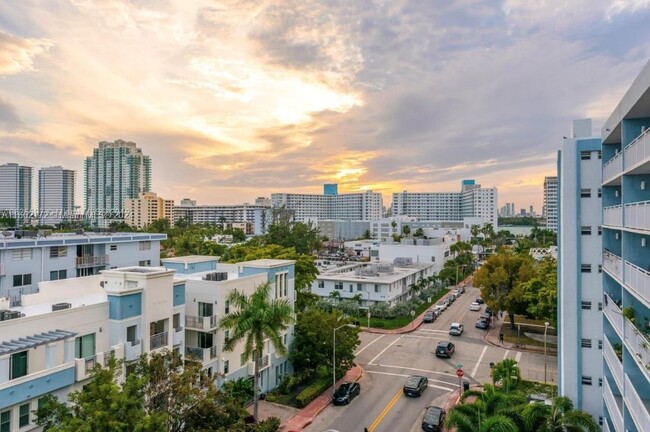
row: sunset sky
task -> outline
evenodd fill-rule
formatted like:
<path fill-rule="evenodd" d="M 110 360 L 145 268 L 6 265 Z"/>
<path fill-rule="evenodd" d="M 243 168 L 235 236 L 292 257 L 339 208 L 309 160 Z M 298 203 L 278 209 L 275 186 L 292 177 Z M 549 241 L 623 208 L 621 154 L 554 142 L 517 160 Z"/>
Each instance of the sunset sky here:
<path fill-rule="evenodd" d="M 266 0 L 248 1 L 148 0 L 56 1 L 9 0 L 0 3 L 0 163 L 16 162 L 38 168 L 57 164 L 78 171 L 78 203 L 82 204 L 83 160 L 101 140 L 134 140 L 153 160 L 153 189 L 166 199 L 194 198 L 201 204 L 243 203 L 276 192 L 322 192 L 322 183 L 339 183 L 340 193 L 369 189 L 384 193 L 385 204 L 393 191 L 457 191 L 463 177 L 499 189 L 499 205 L 514 201 L 517 209 L 531 205 L 541 212 L 543 176 L 555 174 L 556 152 L 573 119 L 593 117 L 595 135 L 650 56 L 650 0 L 511 0 L 501 1 L 455 0 Z"/>

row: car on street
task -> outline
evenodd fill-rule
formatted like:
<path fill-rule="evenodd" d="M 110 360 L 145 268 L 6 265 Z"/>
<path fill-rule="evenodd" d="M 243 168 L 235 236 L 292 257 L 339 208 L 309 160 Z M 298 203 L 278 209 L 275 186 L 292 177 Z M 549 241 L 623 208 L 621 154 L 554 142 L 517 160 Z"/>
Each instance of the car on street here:
<path fill-rule="evenodd" d="M 424 391 L 428 385 L 428 378 L 423 376 L 414 375 L 408 377 L 406 382 L 403 387 L 403 391 L 406 396 L 410 396 L 417 397 L 421 396 Z"/>
<path fill-rule="evenodd" d="M 489 314 L 490 316 L 494 315 L 494 314 L 491 308 L 487 307 L 485 309 L 485 313 Z"/>
<path fill-rule="evenodd" d="M 443 427 L 446 414 L 444 408 L 433 406 L 428 406 L 426 408 L 422 423 L 422 430 L 429 432 L 436 432 L 443 431 Z"/>
<path fill-rule="evenodd" d="M 360 386 L 358 382 L 346 382 L 341 384 L 334 394 L 332 399 L 334 405 L 345 405 L 349 404 L 354 397 L 360 395 Z"/>
<path fill-rule="evenodd" d="M 458 290 L 462 293 L 461 294 L 465 292 L 465 288 L 462 286 L 460 286 L 456 289 Z"/>
<path fill-rule="evenodd" d="M 451 358 L 455 350 L 455 348 L 454 344 L 448 341 L 443 341 L 439 342 L 436 348 L 436 352 L 435 353 L 436 357 L 440 357 Z"/>
<path fill-rule="evenodd" d="M 456 297 L 452 294 L 450 295 L 449 295 L 444 299 L 447 301 L 448 305 L 450 305 L 455 301 Z"/>
<path fill-rule="evenodd" d="M 464 328 L 462 324 L 456 322 L 451 324 L 449 330 L 449 334 L 453 336 L 459 336 L 463 334 Z"/>
<path fill-rule="evenodd" d="M 431 323 L 435 321 L 436 317 L 436 315 L 434 311 L 432 310 L 427 310 L 424 315 L 423 318 L 423 322 L 426 323 Z"/>
<path fill-rule="evenodd" d="M 478 302 L 474 302 L 470 304 L 470 311 L 480 311 L 481 307 L 481 306 Z"/>
<path fill-rule="evenodd" d="M 485 312 L 482 312 L 480 316 L 480 318 L 486 319 L 486 320 L 490 321 L 491 319 L 491 315 Z"/>
<path fill-rule="evenodd" d="M 489 326 L 489 321 L 483 318 L 478 318 L 476 321 L 475 326 L 476 328 L 483 329 L 487 329 Z"/>
<path fill-rule="evenodd" d="M 448 304 L 446 301 L 441 301 L 436 304 L 435 308 L 441 311 L 441 312 L 445 310 L 447 308 Z"/>
<path fill-rule="evenodd" d="M 453 291 L 452 294 L 457 298 L 461 296 L 463 292 L 459 289 L 457 289 Z"/>
<path fill-rule="evenodd" d="M 480 297 L 475 300 L 477 302 L 475 303 L 484 304 L 484 300 Z"/>

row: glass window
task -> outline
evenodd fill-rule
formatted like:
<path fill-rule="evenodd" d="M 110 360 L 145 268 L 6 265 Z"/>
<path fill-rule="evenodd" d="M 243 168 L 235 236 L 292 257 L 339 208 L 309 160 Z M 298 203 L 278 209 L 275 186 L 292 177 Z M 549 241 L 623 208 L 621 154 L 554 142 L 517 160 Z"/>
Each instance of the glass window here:
<path fill-rule="evenodd" d="M 581 379 L 582 384 L 585 385 L 591 386 L 592 384 L 592 377 L 584 376 L 582 376 Z"/>
<path fill-rule="evenodd" d="M 584 235 L 591 235 L 592 229 L 591 231 L 591 226 L 582 226 L 581 229 L 581 234 Z"/>
<path fill-rule="evenodd" d="M 584 273 L 591 273 L 591 265 L 589 264 L 582 264 L 581 267 L 581 272 Z"/>
<path fill-rule="evenodd" d="M 50 258 L 53 258 L 66 257 L 68 248 L 65 246 L 53 246 L 51 247 L 50 248 Z"/>
<path fill-rule="evenodd" d="M 151 242 L 149 241 L 140 241 L 139 244 L 139 250 L 150 250 L 151 248 Z"/>
<path fill-rule="evenodd" d="M 581 160 L 590 160 L 591 158 L 591 152 L 589 151 L 582 151 L 580 152 Z"/>
<path fill-rule="evenodd" d="M 229 372 L 229 361 L 227 360 L 224 361 L 223 370 L 224 368 L 223 372 L 224 374 L 228 374 Z"/>
<path fill-rule="evenodd" d="M 318 283 L 318 288 L 319 288 L 323 289 L 324 287 L 324 282 L 323 280 L 319 280 Z"/>
<path fill-rule="evenodd" d="M 117 249 L 117 245 L 110 245 L 110 251 L 116 251 Z"/>
<path fill-rule="evenodd" d="M 31 285 L 32 281 L 31 280 L 31 274 L 20 274 L 18 275 L 14 275 L 13 278 L 13 287 L 17 287 Z"/>
<path fill-rule="evenodd" d="M 588 188 L 585 188 L 581 189 L 581 197 L 583 198 L 587 198 L 591 197 L 591 190 Z"/>
<path fill-rule="evenodd" d="M 177 313 L 173 315 L 173 327 L 176 331 L 180 331 L 182 328 L 182 327 L 180 323 L 180 313 Z"/>
<path fill-rule="evenodd" d="M 225 314 L 229 314 L 229 302 L 227 299 L 224 304 L 224 310 Z"/>
<path fill-rule="evenodd" d="M 67 270 L 58 270 L 56 271 L 50 271 L 50 280 L 57 280 L 66 279 L 67 277 Z"/>
<path fill-rule="evenodd" d="M 136 341 L 137 335 L 137 325 L 135 325 L 127 327 L 127 342 L 132 342 Z"/>
<path fill-rule="evenodd" d="M 585 338 L 581 339 L 581 347 L 584 348 L 592 348 L 592 343 L 591 339 L 583 339 Z"/>
<path fill-rule="evenodd" d="M 198 313 L 200 317 L 208 317 L 213 315 L 213 305 L 214 304 L 210 303 L 199 302 L 198 305 Z"/>
<path fill-rule="evenodd" d="M 592 302 L 588 301 L 582 301 L 581 304 L 581 308 L 584 310 L 591 310 L 592 304 Z"/>
<path fill-rule="evenodd" d="M 9 410 L 1 413 L 0 414 L 0 432 L 10 432 L 11 422 L 11 411 Z"/>
<path fill-rule="evenodd" d="M 357 291 L 362 291 L 362 285 L 361 283 L 357 283 Z"/>
<path fill-rule="evenodd" d="M 25 248 L 21 249 L 16 249 L 12 251 L 12 259 L 16 261 L 17 260 L 21 261 L 22 260 L 31 260 L 32 258 L 32 249 L 30 248 Z"/>
<path fill-rule="evenodd" d="M 22 377 L 27 375 L 28 357 L 28 351 L 23 351 L 11 355 L 10 362 L 10 366 L 11 374 L 10 379 L 14 379 Z"/>
<path fill-rule="evenodd" d="M 95 354 L 95 333 L 86 335 L 75 338 L 75 358 L 85 358 L 85 359 L 93 357 Z"/>
<path fill-rule="evenodd" d="M 28 403 L 24 404 L 19 407 L 19 427 L 23 427 L 29 425 L 30 421 L 30 404 Z"/>
<path fill-rule="evenodd" d="M 374 291 L 377 293 L 381 292 L 380 291 L 380 286 L 377 284 L 375 284 L 374 287 Z"/>
<path fill-rule="evenodd" d="M 210 333 L 199 332 L 198 335 L 198 346 L 201 348 L 211 348 L 213 345 L 213 335 L 214 334 Z"/>

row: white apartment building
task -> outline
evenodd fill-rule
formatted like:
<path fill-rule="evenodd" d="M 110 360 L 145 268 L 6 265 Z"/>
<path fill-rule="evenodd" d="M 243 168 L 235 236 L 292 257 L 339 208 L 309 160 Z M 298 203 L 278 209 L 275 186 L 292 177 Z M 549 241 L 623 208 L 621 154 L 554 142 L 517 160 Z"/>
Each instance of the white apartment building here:
<path fill-rule="evenodd" d="M 10 237 L 0 237 L 0 297 L 9 297 L 13 307 L 20 304 L 21 295 L 37 292 L 39 282 L 99 274 L 100 270 L 137 265 L 144 266 L 158 266 L 160 257 L 160 242 L 167 238 L 166 234 L 130 233 L 108 233 L 56 234 L 45 237 L 33 232 L 6 232 Z"/>
<path fill-rule="evenodd" d="M 70 221 L 74 219 L 75 203 L 75 183 L 76 171 L 65 169 L 60 166 L 42 168 L 39 170 L 38 199 L 38 222 L 42 225 L 55 225 L 65 221 Z"/>
<path fill-rule="evenodd" d="M 409 300 L 413 295 L 411 285 L 434 274 L 434 263 L 415 263 L 409 258 L 396 259 L 394 263 L 357 263 L 340 266 L 334 265 L 320 268 L 320 273 L 312 284 L 311 292 L 323 298 L 330 298 L 330 293 L 337 291 L 340 299 L 359 299 L 362 307 L 367 307 L 378 302 L 384 302 L 391 306 Z"/>
<path fill-rule="evenodd" d="M 335 220 L 371 221 L 382 217 L 383 202 L 381 193 L 369 191 L 355 193 L 327 195 L 313 194 L 274 193 L 270 196 L 273 208 L 279 208 L 283 207 L 293 212 L 295 220 L 301 222 L 316 221 L 320 219 Z"/>
<path fill-rule="evenodd" d="M 191 224 L 220 224 L 232 226 L 241 223 L 250 223 L 252 226 L 252 235 L 262 235 L 266 233 L 269 225 L 272 223 L 272 210 L 269 206 L 257 204 L 253 205 L 245 203 L 240 205 L 196 205 L 196 201 L 187 199 L 181 200 L 181 205 L 173 207 L 173 219 L 175 223 L 182 219 Z"/>
<path fill-rule="evenodd" d="M 444 221 L 430 221 L 418 220 L 414 217 L 398 216 L 372 221 L 370 223 L 370 229 L 373 238 L 385 242 L 391 242 L 394 236 L 398 236 L 404 234 L 404 229 L 407 225 L 411 236 L 419 229 L 422 229 L 425 237 L 432 238 L 437 238 L 452 234 L 459 237 L 460 241 L 468 241 L 471 237 L 471 227 L 475 225 L 482 228 L 486 223 L 484 219 L 480 217 L 465 217 L 460 220 Z"/>
<path fill-rule="evenodd" d="M 125 222 L 129 225 L 136 228 L 141 229 L 146 227 L 156 220 L 163 219 L 168 219 L 172 227 L 174 224 L 173 212 L 174 204 L 174 200 L 167 200 L 157 196 L 155 192 L 144 192 L 137 198 L 127 198 L 125 201 Z"/>
<path fill-rule="evenodd" d="M 29 221 L 32 208 L 32 167 L 22 166 L 15 163 L 9 163 L 4 165 L 0 165 L 0 213 L 7 212 L 9 217 L 16 219 L 16 225 L 21 226 Z"/>
<path fill-rule="evenodd" d="M 558 226 L 558 180 L 557 176 L 548 176 L 544 178 L 543 204 L 542 215 L 546 221 L 546 228 L 554 232 L 557 232 Z"/>
<path fill-rule="evenodd" d="M 295 261 L 266 259 L 230 264 L 217 263 L 217 258 L 209 256 L 187 256 L 185 257 L 163 259 L 164 266 L 177 272 L 176 279 L 184 283 L 187 299 L 185 313 L 185 336 L 186 340 L 185 353 L 186 357 L 201 361 L 204 368 L 210 373 L 222 373 L 227 380 L 254 376 L 254 363 L 243 359 L 243 346 L 238 346 L 233 352 L 225 352 L 222 347 L 229 336 L 228 331 L 218 328 L 219 319 L 232 311 L 226 297 L 234 290 L 250 295 L 259 286 L 267 282 L 272 285 L 272 298 L 287 298 L 293 307 L 295 300 Z M 262 356 L 259 360 L 260 379 L 259 384 L 262 392 L 268 392 L 279 384 L 282 376 L 293 371 L 287 356 L 278 356 L 271 342 L 267 342 Z M 292 344 L 293 334 L 293 324 L 282 336 L 284 345 L 288 348 Z"/>

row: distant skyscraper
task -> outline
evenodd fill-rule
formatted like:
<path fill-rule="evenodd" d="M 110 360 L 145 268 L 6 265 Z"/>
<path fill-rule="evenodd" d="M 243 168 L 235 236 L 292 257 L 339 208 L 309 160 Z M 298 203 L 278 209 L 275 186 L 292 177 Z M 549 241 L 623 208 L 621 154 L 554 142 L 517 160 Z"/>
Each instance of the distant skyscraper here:
<path fill-rule="evenodd" d="M 172 227 L 174 224 L 174 219 L 173 215 L 174 205 L 174 200 L 167 200 L 157 196 L 155 192 L 146 192 L 141 194 L 138 198 L 127 198 L 125 201 L 125 222 L 130 226 L 141 229 L 146 227 L 155 221 L 161 219 L 167 219 Z"/>
<path fill-rule="evenodd" d="M 542 215 L 546 220 L 546 228 L 557 233 L 558 223 L 558 180 L 557 176 L 546 176 L 544 180 L 543 202 Z"/>
<path fill-rule="evenodd" d="M 98 148 L 93 149 L 93 155 L 86 158 L 84 168 L 84 202 L 87 220 L 95 226 L 106 227 L 113 221 L 120 221 L 124 219 L 125 202 L 126 198 L 138 198 L 140 194 L 151 190 L 151 162 L 149 156 L 144 155 L 134 142 L 127 142 L 120 139 L 113 142 L 100 142 Z"/>
<path fill-rule="evenodd" d="M 331 196 L 338 195 L 338 184 L 324 184 L 324 195 L 327 196 Z"/>
<path fill-rule="evenodd" d="M 295 220 L 303 222 L 328 219 L 349 220 L 358 220 L 367 221 L 380 219 L 382 215 L 383 202 L 381 193 L 373 192 L 369 190 L 364 192 L 331 195 L 276 193 L 271 194 L 272 207 L 277 208 L 283 208 L 294 212 Z"/>
<path fill-rule="evenodd" d="M 271 199 L 267 197 L 257 197 L 255 200 L 255 205 L 260 206 L 272 207 L 271 206 Z"/>
<path fill-rule="evenodd" d="M 39 220 L 39 224 L 44 225 L 53 225 L 72 220 L 74 216 L 75 204 L 74 196 L 75 194 L 75 179 L 76 173 L 72 170 L 64 169 L 60 166 L 56 166 L 39 169 L 39 193 L 38 198 Z"/>
<path fill-rule="evenodd" d="M 8 212 L 8 216 L 16 219 L 16 225 L 22 225 L 28 221 L 32 208 L 32 167 L 22 166 L 15 163 L 9 163 L 4 165 L 0 165 L 0 212 Z"/>

